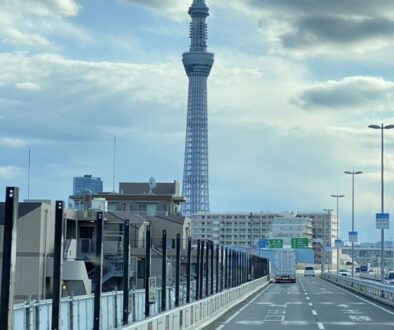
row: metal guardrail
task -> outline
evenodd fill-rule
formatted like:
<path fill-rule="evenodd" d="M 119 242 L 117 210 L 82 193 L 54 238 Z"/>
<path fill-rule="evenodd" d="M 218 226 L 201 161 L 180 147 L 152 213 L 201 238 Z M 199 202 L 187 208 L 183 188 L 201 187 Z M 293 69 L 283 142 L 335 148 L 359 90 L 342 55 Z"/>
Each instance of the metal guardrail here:
<path fill-rule="evenodd" d="M 320 277 L 331 282 L 333 282 L 343 287 L 345 287 L 351 290 L 369 297 L 373 299 L 384 303 L 394 307 L 394 285 L 390 285 L 378 283 L 376 281 L 370 280 L 360 279 L 343 276 L 338 276 L 333 274 L 323 273 L 320 276 Z"/>

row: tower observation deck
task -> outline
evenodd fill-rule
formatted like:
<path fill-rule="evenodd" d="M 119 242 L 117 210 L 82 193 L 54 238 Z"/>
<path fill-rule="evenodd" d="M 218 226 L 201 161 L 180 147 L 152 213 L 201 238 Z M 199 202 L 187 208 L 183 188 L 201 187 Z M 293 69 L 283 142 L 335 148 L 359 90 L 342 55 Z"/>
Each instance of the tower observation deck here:
<path fill-rule="evenodd" d="M 209 211 L 208 156 L 208 131 L 207 108 L 207 80 L 214 61 L 214 54 L 207 52 L 207 28 L 206 19 L 209 14 L 209 9 L 206 5 L 204 0 L 194 0 L 188 12 L 192 19 L 190 26 L 190 34 L 191 42 L 189 52 L 183 53 L 183 64 L 189 80 L 186 136 L 184 162 L 183 185 L 183 195 L 186 199 L 186 203 L 183 204 L 182 210 L 183 214 L 187 215 L 194 214 L 200 211 Z"/>

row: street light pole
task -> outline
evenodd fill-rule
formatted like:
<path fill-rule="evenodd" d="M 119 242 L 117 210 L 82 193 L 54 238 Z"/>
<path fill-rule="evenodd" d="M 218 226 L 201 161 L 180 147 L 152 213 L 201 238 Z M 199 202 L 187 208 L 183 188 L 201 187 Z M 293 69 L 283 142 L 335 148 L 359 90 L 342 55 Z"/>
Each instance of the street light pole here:
<path fill-rule="evenodd" d="M 353 171 L 346 171 L 343 173 L 352 175 L 352 232 L 354 232 L 354 175 L 362 174 L 364 172 L 360 171 L 356 171 L 352 170 Z M 352 238 L 352 277 L 354 277 L 354 241 Z"/>
<path fill-rule="evenodd" d="M 332 194 L 331 197 L 336 198 L 337 202 L 337 207 L 336 205 L 337 213 L 337 240 L 339 240 L 339 198 L 342 198 L 346 196 L 337 194 L 336 195 Z M 339 250 L 338 245 L 336 249 L 337 255 L 337 274 L 338 276 L 339 266 Z"/>
<path fill-rule="evenodd" d="M 326 219 L 323 219 L 323 245 L 324 259 L 324 263 L 326 263 L 328 268 L 329 263 L 327 262 L 326 245 Z M 328 209 L 324 209 L 322 210 L 327 212 L 327 217 L 330 221 L 331 217 L 331 211 L 333 211 L 333 209 L 329 208 Z M 331 239 L 330 240 L 330 248 L 331 246 Z M 330 232 L 331 234 L 331 229 Z M 331 235 L 329 236 L 331 237 Z"/>
<path fill-rule="evenodd" d="M 367 127 L 374 129 L 380 129 L 381 131 L 381 213 L 384 213 L 384 157 L 383 159 L 384 151 L 383 136 L 384 129 L 393 129 L 394 125 L 388 125 L 384 126 L 383 122 L 380 126 L 378 125 L 370 125 Z M 384 280 L 384 229 L 381 229 L 381 281 L 383 284 Z"/>

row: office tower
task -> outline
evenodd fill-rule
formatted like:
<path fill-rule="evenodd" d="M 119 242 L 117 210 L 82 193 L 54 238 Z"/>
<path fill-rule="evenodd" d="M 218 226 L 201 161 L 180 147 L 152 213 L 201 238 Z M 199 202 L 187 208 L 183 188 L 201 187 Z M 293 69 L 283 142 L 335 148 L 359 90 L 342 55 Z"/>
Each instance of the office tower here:
<path fill-rule="evenodd" d="M 94 177 L 91 175 L 85 175 L 82 177 L 74 177 L 73 180 L 73 195 L 81 195 L 91 193 L 98 193 L 103 192 L 103 181 L 98 177 Z"/>

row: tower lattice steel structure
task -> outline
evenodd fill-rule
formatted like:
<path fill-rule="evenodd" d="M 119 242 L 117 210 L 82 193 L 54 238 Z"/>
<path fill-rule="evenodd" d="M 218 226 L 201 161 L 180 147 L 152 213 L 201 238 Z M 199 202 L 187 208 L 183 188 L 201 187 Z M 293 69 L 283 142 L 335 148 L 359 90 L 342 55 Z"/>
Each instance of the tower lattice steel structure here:
<path fill-rule="evenodd" d="M 189 52 L 183 53 L 183 62 L 186 73 L 189 79 L 187 121 L 184 164 L 183 185 L 183 195 L 186 199 L 186 203 L 183 204 L 182 211 L 186 216 L 201 211 L 209 211 L 208 151 L 208 131 L 207 108 L 207 80 L 214 61 L 214 54 L 207 52 L 207 28 L 206 19 L 209 14 L 209 9 L 206 5 L 204 0 L 193 0 L 193 3 L 188 12 L 192 19 L 190 26 L 190 33 L 191 43 Z"/>

